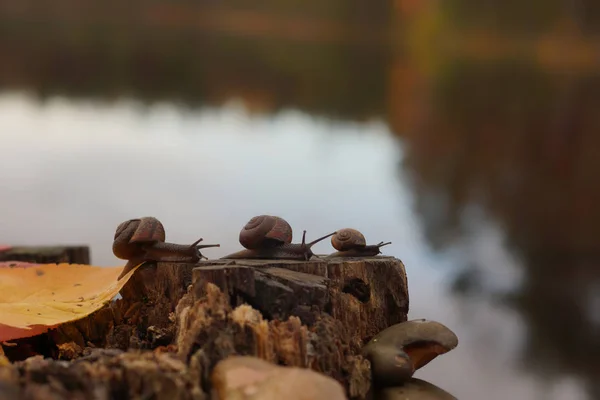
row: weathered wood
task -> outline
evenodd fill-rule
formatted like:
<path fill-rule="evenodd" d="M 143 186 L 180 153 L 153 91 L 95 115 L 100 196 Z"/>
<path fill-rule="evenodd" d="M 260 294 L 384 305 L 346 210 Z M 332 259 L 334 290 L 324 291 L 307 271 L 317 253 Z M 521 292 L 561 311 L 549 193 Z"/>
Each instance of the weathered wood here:
<path fill-rule="evenodd" d="M 0 261 L 17 261 L 37 263 L 63 263 L 90 264 L 90 251 L 88 246 L 14 246 L 0 252 Z"/>
<path fill-rule="evenodd" d="M 326 279 L 318 276 L 276 267 L 255 270 L 255 277 L 259 283 L 255 299 L 256 307 L 266 315 L 271 315 L 271 318 L 286 318 L 292 315 L 299 317 L 303 323 L 310 326 L 314 323 L 315 313 L 324 312 L 329 306 L 330 299 Z M 282 285 L 285 290 L 280 292 Z"/>
<path fill-rule="evenodd" d="M 233 305 L 247 303 L 258 309 L 268 319 L 285 319 L 292 315 L 300 316 L 305 324 L 306 320 L 313 319 L 306 310 L 323 311 L 328 302 L 328 293 L 325 283 L 325 279 L 321 277 L 276 267 L 259 269 L 250 266 L 236 265 L 228 264 L 224 265 L 204 266 L 193 269 L 194 290 L 201 292 L 207 282 L 213 283 L 230 296 L 229 302 Z"/>
<path fill-rule="evenodd" d="M 193 272 L 193 285 L 188 299 L 182 300 L 177 312 L 179 323 L 177 345 L 181 355 L 187 357 L 200 352 L 205 358 L 205 370 L 210 370 L 219 360 L 228 355 L 251 355 L 287 365 L 309 367 L 333 377 L 343 385 L 350 398 L 364 399 L 370 386 L 369 364 L 360 355 L 361 346 L 374 335 L 389 326 L 406 320 L 408 309 L 407 282 L 403 265 L 399 260 L 389 257 L 373 257 L 365 259 L 338 259 L 303 262 L 279 260 L 264 260 L 208 261 L 199 265 Z M 217 302 L 214 290 L 217 286 L 223 291 Z M 219 351 L 211 343 L 221 343 Z M 252 286 L 253 291 L 243 289 Z"/>
<path fill-rule="evenodd" d="M 401 261 L 393 257 L 378 256 L 366 258 L 348 258 L 318 259 L 309 261 L 265 260 L 213 260 L 200 263 L 194 272 L 195 279 L 208 274 L 207 267 L 211 271 L 220 266 L 227 265 L 230 270 L 234 265 L 240 271 L 250 268 L 254 269 L 254 286 L 257 293 L 253 296 L 247 296 L 242 300 L 256 307 L 263 315 L 278 318 L 285 318 L 307 308 L 320 312 L 324 311 L 345 324 L 352 333 L 354 346 L 359 347 L 380 331 L 394 324 L 406 321 L 409 305 L 409 300 L 406 273 Z M 304 319 L 310 325 L 308 313 Z"/>
<path fill-rule="evenodd" d="M 150 263 L 140 268 L 122 292 L 124 303 L 121 310 L 125 317 L 120 326 L 116 325 L 113 332 L 120 332 L 120 336 L 129 334 L 143 337 L 140 342 L 133 343 L 143 348 L 150 346 L 144 333 L 150 326 L 159 332 L 162 345 L 174 335 L 173 314 L 188 286 L 192 285 L 195 298 L 201 298 L 207 283 L 213 283 L 226 294 L 228 303 L 233 307 L 246 303 L 252 306 L 266 319 L 285 320 L 295 315 L 305 325 L 312 327 L 322 314 L 326 314 L 341 322 L 348 332 L 350 344 L 355 355 L 373 335 L 394 324 L 406 321 L 409 303 L 406 277 L 403 263 L 396 258 L 379 256 L 359 259 L 316 259 L 309 261 L 267 260 L 210 260 L 193 264 L 164 262 L 156 264 Z M 121 343 L 120 348 L 124 345 L 123 338 L 113 341 Z"/>
<path fill-rule="evenodd" d="M 192 282 L 192 271 L 198 265 L 191 263 L 156 263 L 148 262 L 142 265 L 120 292 L 128 308 L 137 303 L 140 308 L 140 313 L 146 318 L 143 322 L 144 326 L 152 326 L 166 328 L 173 325 L 168 315 L 173 312 L 179 301 L 187 291 L 188 287 Z"/>
<path fill-rule="evenodd" d="M 402 262 L 396 258 L 379 256 L 360 259 L 332 259 L 328 261 L 327 277 L 332 283 L 332 316 L 341 321 L 344 325 L 355 327 L 361 340 L 357 344 L 361 346 L 373 336 L 387 327 L 397 323 L 406 321 L 409 307 L 408 283 L 404 266 Z"/>
<path fill-rule="evenodd" d="M 81 358 L 70 363 L 45 359 L 40 356 L 31 358 L 25 361 L 4 367 L 0 365 L 0 399 L 55 400 L 71 399 L 76 400 L 143 399 L 185 400 L 204 400 L 208 398 L 200 386 L 198 377 L 200 373 L 197 365 L 187 365 L 172 354 L 146 352 L 138 353 L 123 353 L 119 351 L 93 350 Z"/>
<path fill-rule="evenodd" d="M 181 358 L 190 362 L 197 362 L 202 365 L 204 385 L 208 385 L 209 373 L 219 361 L 234 355 L 251 355 L 277 364 L 297 367 L 310 368 L 333 378 L 342 384 L 351 399 L 364 399 L 370 387 L 370 372 L 368 362 L 351 350 L 349 332 L 339 321 L 324 313 L 319 314 L 311 328 L 302 324 L 299 318 L 292 316 L 284 320 L 280 319 L 270 320 L 264 319 L 260 312 L 245 303 L 234 308 L 229 302 L 232 297 L 224 293 L 215 285 L 209 282 L 203 282 L 203 290 L 191 290 L 182 300 L 177 308 L 177 334 L 175 344 Z"/>
<path fill-rule="evenodd" d="M 210 373 L 217 363 L 231 355 L 254 356 L 281 365 L 309 368 L 333 378 L 341 384 L 350 400 L 365 399 L 370 388 L 370 366 L 360 353 L 361 346 L 374 335 L 389 326 L 406 320 L 408 309 L 408 292 L 404 266 L 399 259 L 381 256 L 361 259 L 316 259 L 309 261 L 263 260 L 210 260 L 195 264 L 168 262 L 146 264 L 137 271 L 121 292 L 122 298 L 86 318 L 63 326 L 37 338 L 25 340 L 21 348 L 31 347 L 28 354 L 38 354 L 66 360 L 79 359 L 90 351 L 90 347 L 121 349 L 160 350 L 174 352 L 185 367 L 184 374 L 193 374 L 205 394 L 211 390 Z M 92 387 L 113 390 L 99 375 L 89 375 L 82 397 Z M 32 388 L 40 393 L 54 393 L 55 387 L 46 382 L 44 392 L 35 383 Z M 108 363 L 105 368 L 122 370 L 121 366 Z M 57 367 L 53 366 L 43 367 L 52 375 Z M 21 376 L 20 381 L 28 384 L 30 378 Z"/>
<path fill-rule="evenodd" d="M 193 272 L 193 282 L 196 282 L 195 288 L 202 288 L 205 284 L 209 282 L 214 284 L 224 292 L 230 295 L 234 295 L 238 293 L 242 293 L 251 297 L 256 295 L 254 274 L 254 270 L 248 267 L 233 265 L 218 266 L 199 268 L 195 268 Z"/>
<path fill-rule="evenodd" d="M 330 377 L 304 368 L 278 366 L 272 363 L 252 357 L 232 357 L 218 363 L 211 373 L 207 387 L 203 387 L 205 373 L 201 357 L 196 355 L 188 364 L 172 353 L 143 351 L 126 353 L 116 350 L 88 349 L 82 357 L 70 363 L 43 358 L 39 356 L 10 365 L 0 364 L 0 400 L 62 400 L 67 399 L 84 400 L 139 399 L 174 400 L 222 400 L 233 399 L 298 400 L 317 399 L 342 400 L 347 398 L 341 385 Z"/>

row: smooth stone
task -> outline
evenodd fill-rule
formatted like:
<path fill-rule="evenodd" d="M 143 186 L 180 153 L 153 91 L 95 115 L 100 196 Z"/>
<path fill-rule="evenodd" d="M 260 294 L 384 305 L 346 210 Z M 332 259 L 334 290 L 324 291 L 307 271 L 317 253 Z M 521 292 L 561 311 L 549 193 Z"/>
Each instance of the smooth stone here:
<path fill-rule="evenodd" d="M 386 388 L 376 391 L 375 391 L 373 399 L 376 400 L 458 400 L 458 399 L 439 387 L 421 379 L 413 378 L 401 385 L 401 386 Z"/>
<path fill-rule="evenodd" d="M 214 369 L 211 377 L 216 399 L 223 400 L 278 400 L 282 399 L 291 400 L 347 400 L 342 385 L 335 380 L 312 370 L 304 368 L 278 366 L 259 358 L 247 356 L 233 356 L 219 362 Z"/>
<path fill-rule="evenodd" d="M 385 329 L 375 336 L 363 348 L 363 355 L 370 361 L 374 386 L 381 388 L 398 386 L 412 377 L 415 371 L 421 368 L 440 355 L 449 352 L 458 345 L 458 338 L 451 330 L 439 322 L 422 319 L 417 319 L 395 324 Z"/>

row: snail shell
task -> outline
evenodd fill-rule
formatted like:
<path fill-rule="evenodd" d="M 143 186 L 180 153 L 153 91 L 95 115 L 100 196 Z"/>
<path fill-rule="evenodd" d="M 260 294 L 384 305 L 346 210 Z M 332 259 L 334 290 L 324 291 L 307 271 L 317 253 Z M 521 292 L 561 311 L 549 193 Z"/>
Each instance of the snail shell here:
<path fill-rule="evenodd" d="M 331 239 L 331 243 L 334 248 L 339 251 L 344 251 L 366 246 L 366 240 L 363 234 L 357 230 L 350 228 L 345 228 L 338 231 Z"/>
<path fill-rule="evenodd" d="M 160 242 L 164 242 L 166 237 L 164 227 L 160 221 L 153 217 L 145 217 L 138 219 L 133 219 L 120 223 L 116 230 L 114 238 L 113 251 L 118 258 L 125 259 L 131 259 L 142 254 L 141 245 L 146 244 Z"/>
<path fill-rule="evenodd" d="M 131 219 L 119 224 L 116 229 L 112 248 L 115 256 L 128 261 L 123 270 L 117 279 L 119 280 L 138 264 L 147 261 L 175 261 L 196 262 L 205 257 L 198 251 L 203 248 L 216 247 L 220 247 L 220 244 L 199 244 L 203 239 L 201 238 L 190 245 L 185 245 L 165 242 L 166 236 L 164 227 L 160 221 L 153 217 L 142 217 L 144 218 Z"/>
<path fill-rule="evenodd" d="M 292 239 L 292 229 L 289 223 L 283 219 L 279 217 L 267 215 L 262 215 L 251 218 L 241 231 L 239 237 L 239 241 L 244 248 L 249 249 L 254 249 L 278 246 L 291 243 Z"/>

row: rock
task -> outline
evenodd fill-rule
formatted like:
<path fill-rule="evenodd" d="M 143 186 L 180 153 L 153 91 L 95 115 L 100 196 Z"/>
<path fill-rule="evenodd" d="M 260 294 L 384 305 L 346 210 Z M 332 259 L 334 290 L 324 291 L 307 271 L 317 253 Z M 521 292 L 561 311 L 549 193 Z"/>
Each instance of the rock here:
<path fill-rule="evenodd" d="M 372 363 L 373 383 L 379 387 L 390 387 L 397 386 L 412 377 L 415 371 L 422 367 L 438 356 L 454 349 L 458 344 L 458 338 L 449 328 L 437 322 L 424 319 L 418 319 L 405 322 L 388 327 L 373 338 L 363 349 L 363 355 Z"/>
<path fill-rule="evenodd" d="M 406 382 L 400 386 L 382 389 L 375 392 L 374 396 L 374 400 L 458 400 L 458 399 L 442 389 L 428 382 L 414 378 Z"/>
<path fill-rule="evenodd" d="M 278 400 L 282 399 L 291 400 L 347 400 L 341 385 L 333 379 L 305 368 L 289 367 L 282 367 L 254 357 L 231 357 L 217 363 L 212 374 L 212 384 L 218 400 Z"/>

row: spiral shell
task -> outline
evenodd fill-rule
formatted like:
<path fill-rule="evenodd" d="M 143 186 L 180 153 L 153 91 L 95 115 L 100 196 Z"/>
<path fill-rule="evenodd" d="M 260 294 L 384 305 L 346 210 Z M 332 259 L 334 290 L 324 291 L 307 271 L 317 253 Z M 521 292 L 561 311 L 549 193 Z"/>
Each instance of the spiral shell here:
<path fill-rule="evenodd" d="M 119 224 L 115 233 L 113 247 L 113 252 L 118 258 L 125 259 L 129 259 L 139 254 L 140 250 L 136 244 L 139 245 L 146 243 L 164 242 L 166 237 L 164 227 L 160 221 L 153 217 L 145 217 L 138 219 L 132 219 Z"/>
<path fill-rule="evenodd" d="M 260 215 L 252 218 L 244 227 L 241 231 L 239 236 L 239 240 L 242 246 L 248 249 L 253 249 L 277 246 L 286 243 L 291 243 L 292 239 L 292 229 L 288 222 L 279 217 L 267 215 Z"/>
<path fill-rule="evenodd" d="M 366 246 L 366 240 L 363 234 L 358 231 L 354 229 L 348 228 L 338 230 L 336 234 L 332 236 L 331 241 L 332 246 L 339 251 L 344 251 L 356 248 Z"/>

